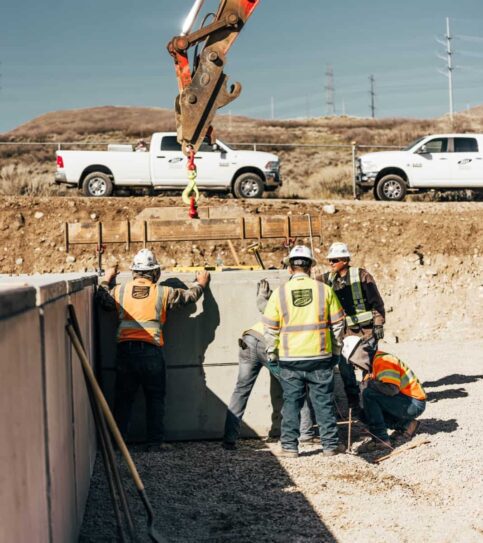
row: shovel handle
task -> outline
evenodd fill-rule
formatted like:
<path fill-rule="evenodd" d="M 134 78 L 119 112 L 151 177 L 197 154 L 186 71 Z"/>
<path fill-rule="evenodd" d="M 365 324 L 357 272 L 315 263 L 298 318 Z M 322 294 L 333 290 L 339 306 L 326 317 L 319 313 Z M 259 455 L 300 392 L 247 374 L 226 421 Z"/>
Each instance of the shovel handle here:
<path fill-rule="evenodd" d="M 126 462 L 137 489 L 140 493 L 144 491 L 144 486 L 127 447 L 124 441 L 105 398 L 98 384 L 86 354 L 71 324 L 67 324 L 66 329 L 81 363 L 95 397 L 99 403 L 113 437 Z"/>

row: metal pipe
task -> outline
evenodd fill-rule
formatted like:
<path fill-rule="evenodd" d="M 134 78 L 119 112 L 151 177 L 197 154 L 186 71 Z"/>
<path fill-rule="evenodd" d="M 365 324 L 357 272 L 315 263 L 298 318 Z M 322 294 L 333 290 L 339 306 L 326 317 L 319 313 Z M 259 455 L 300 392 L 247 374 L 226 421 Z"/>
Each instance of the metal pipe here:
<path fill-rule="evenodd" d="M 185 36 L 190 33 L 198 15 L 203 5 L 205 0 L 195 0 L 195 2 L 184 22 L 182 27 L 181 36 Z"/>

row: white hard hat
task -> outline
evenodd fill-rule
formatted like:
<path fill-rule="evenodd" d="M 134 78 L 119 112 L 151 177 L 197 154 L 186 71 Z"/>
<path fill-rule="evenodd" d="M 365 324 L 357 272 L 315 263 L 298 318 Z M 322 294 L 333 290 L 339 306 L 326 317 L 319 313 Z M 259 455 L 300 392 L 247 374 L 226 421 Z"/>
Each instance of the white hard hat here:
<path fill-rule="evenodd" d="M 330 246 L 329 251 L 327 257 L 328 259 L 339 258 L 350 258 L 351 256 L 348 247 L 345 243 L 339 242 L 335 242 Z"/>
<path fill-rule="evenodd" d="M 303 259 L 311 261 L 312 266 L 316 264 L 315 258 L 314 260 L 311 249 L 305 246 L 301 245 L 297 245 L 292 248 L 289 255 L 284 260 L 284 264 L 288 265 L 291 260 L 299 259 Z"/>
<path fill-rule="evenodd" d="M 135 256 L 132 264 L 130 268 L 133 271 L 149 271 L 153 270 L 160 269 L 160 265 L 158 263 L 154 254 L 151 250 L 147 249 L 141 249 Z"/>
<path fill-rule="evenodd" d="M 348 361 L 361 342 L 363 338 L 356 336 L 346 336 L 343 341 L 343 345 L 341 353 L 344 358 Z"/>

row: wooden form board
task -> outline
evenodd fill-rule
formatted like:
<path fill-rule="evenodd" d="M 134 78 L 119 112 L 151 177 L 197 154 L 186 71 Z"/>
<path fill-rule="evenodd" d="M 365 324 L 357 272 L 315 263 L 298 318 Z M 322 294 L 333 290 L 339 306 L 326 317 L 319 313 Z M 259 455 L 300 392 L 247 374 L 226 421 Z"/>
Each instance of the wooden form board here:
<path fill-rule="evenodd" d="M 123 243 L 129 248 L 130 243 L 144 243 L 174 241 L 204 241 L 243 240 L 258 240 L 276 238 L 316 237 L 321 238 L 322 221 L 321 216 L 298 215 L 274 216 L 253 216 L 249 215 L 245 217 L 221 219 L 126 221 L 100 222 L 65 223 L 65 242 L 67 252 L 72 244 L 90 244 Z"/>

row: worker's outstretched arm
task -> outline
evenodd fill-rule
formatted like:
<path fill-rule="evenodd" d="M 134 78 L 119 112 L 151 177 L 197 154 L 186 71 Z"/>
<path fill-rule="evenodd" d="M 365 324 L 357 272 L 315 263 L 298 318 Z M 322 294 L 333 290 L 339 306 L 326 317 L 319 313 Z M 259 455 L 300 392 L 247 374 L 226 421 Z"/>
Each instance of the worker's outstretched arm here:
<path fill-rule="evenodd" d="M 190 303 L 194 303 L 198 301 L 209 282 L 210 278 L 210 274 L 204 270 L 196 273 L 196 281 L 187 289 L 175 288 L 169 287 L 167 303 L 168 309 L 173 309 Z"/>
<path fill-rule="evenodd" d="M 118 272 L 117 266 L 107 269 L 103 278 L 96 292 L 95 297 L 96 302 L 106 311 L 112 312 L 116 310 L 116 303 L 114 298 L 112 292 L 115 286 L 115 279 L 119 272 Z"/>

